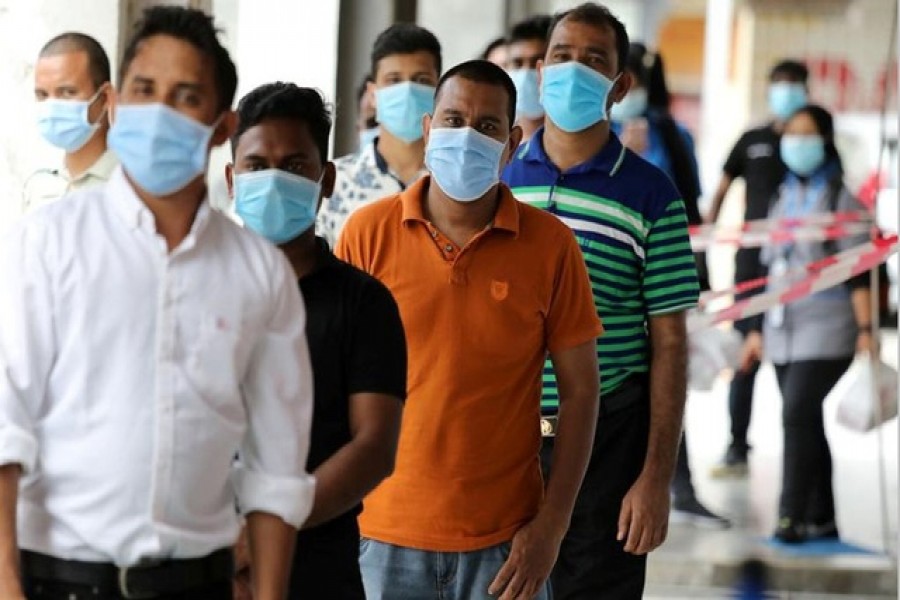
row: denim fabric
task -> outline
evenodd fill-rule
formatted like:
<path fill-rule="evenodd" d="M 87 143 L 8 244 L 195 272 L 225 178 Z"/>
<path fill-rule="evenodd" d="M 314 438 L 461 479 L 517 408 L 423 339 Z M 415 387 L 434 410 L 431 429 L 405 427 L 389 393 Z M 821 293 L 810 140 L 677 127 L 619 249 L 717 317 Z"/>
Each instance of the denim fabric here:
<path fill-rule="evenodd" d="M 493 598 L 487 593 L 489 586 L 509 555 L 510 544 L 506 543 L 481 550 L 468 552 L 435 552 L 410 549 L 363 538 L 360 543 L 360 564 L 367 600 L 476 600 Z M 536 600 L 552 600 L 548 581 L 541 593 L 536 596 Z"/>

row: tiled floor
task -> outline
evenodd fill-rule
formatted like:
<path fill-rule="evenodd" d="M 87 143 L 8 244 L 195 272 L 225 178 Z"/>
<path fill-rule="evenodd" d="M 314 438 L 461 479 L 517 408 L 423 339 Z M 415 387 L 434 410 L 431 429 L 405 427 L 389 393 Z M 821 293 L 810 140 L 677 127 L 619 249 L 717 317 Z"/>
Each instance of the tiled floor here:
<path fill-rule="evenodd" d="M 843 540 L 872 554 L 845 554 L 799 558 L 782 552 L 765 541 L 774 529 L 780 484 L 782 437 L 780 418 L 780 398 L 772 367 L 767 364 L 758 375 L 750 434 L 752 448 L 749 477 L 743 480 L 714 480 L 709 477 L 710 468 L 720 459 L 728 440 L 727 381 L 721 379 L 711 393 L 691 393 L 687 407 L 686 426 L 690 442 L 691 462 L 699 497 L 710 508 L 734 520 L 736 526 L 723 532 L 673 525 L 668 542 L 650 557 L 647 598 L 727 598 L 741 562 L 749 557 L 760 557 L 769 565 L 772 580 L 781 591 L 773 598 L 897 598 L 896 557 L 898 501 L 898 421 L 892 420 L 878 432 L 859 434 L 847 430 L 835 422 L 836 405 L 833 397 L 826 402 L 826 424 L 835 465 L 835 488 L 839 527 Z M 897 366 L 897 335 L 889 334 L 884 341 L 883 360 Z M 879 450 L 883 459 L 883 469 L 879 460 Z"/>

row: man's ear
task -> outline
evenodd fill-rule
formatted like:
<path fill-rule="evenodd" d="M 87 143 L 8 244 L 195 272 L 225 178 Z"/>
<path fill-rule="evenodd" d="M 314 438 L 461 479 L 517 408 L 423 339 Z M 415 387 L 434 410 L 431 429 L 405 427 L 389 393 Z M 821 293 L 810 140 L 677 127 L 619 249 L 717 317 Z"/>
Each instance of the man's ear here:
<path fill-rule="evenodd" d="M 609 97 L 613 103 L 618 103 L 622 101 L 634 83 L 634 79 L 631 73 L 627 69 L 620 74 L 610 93 Z"/>
<path fill-rule="evenodd" d="M 234 198 L 234 167 L 233 163 L 228 163 L 225 167 L 225 178 L 227 185 L 228 194 L 230 199 L 233 200 Z"/>
<path fill-rule="evenodd" d="M 325 163 L 321 181 L 321 186 L 318 205 L 321 205 L 322 198 L 328 198 L 333 195 L 336 178 L 336 170 L 333 162 L 329 161 Z"/>
<path fill-rule="evenodd" d="M 427 113 L 423 115 L 422 119 L 423 141 L 426 147 L 427 147 L 430 131 L 432 120 L 432 116 Z"/>
<path fill-rule="evenodd" d="M 223 114 L 212 136 L 211 141 L 212 146 L 219 146 L 228 141 L 232 136 L 236 130 L 238 117 L 236 112 L 232 110 L 226 110 Z"/>
<path fill-rule="evenodd" d="M 115 113 L 116 108 L 118 100 L 118 92 L 114 87 L 110 86 L 110 89 L 108 93 L 108 100 L 106 108 L 107 119 L 110 126 L 114 123 Z"/>
<path fill-rule="evenodd" d="M 507 146 L 504 151 L 505 156 L 501 160 L 501 172 L 512 159 L 514 154 L 521 144 L 524 133 L 520 126 L 516 125 L 511 129 L 509 139 L 507 143 Z"/>

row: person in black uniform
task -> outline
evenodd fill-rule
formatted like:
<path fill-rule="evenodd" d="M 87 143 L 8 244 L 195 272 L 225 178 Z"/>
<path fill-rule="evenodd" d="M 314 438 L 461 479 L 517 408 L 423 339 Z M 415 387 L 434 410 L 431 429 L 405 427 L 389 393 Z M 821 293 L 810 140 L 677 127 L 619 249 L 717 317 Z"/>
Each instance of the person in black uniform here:
<path fill-rule="evenodd" d="M 724 165 L 722 177 L 713 199 L 707 222 L 717 222 L 727 192 L 732 182 L 740 176 L 744 179 L 746 188 L 744 216 L 745 221 L 767 218 L 770 204 L 787 172 L 779 154 L 779 142 L 783 124 L 797 110 L 808 103 L 808 68 L 803 64 L 793 60 L 784 60 L 773 67 L 769 77 L 768 102 L 770 111 L 774 119 L 765 125 L 748 130 L 740 138 L 731 151 Z M 731 440 L 722 463 L 713 469 L 713 477 L 746 476 L 749 446 L 747 436 L 750 421 L 754 383 L 759 362 L 745 370 L 736 372 L 732 380 L 729 393 L 729 408 L 731 420 Z M 759 248 L 741 248 L 736 252 L 734 279 L 736 284 L 756 278 L 760 275 Z M 734 326 L 745 338 L 749 327 L 747 321 L 737 321 Z"/>
<path fill-rule="evenodd" d="M 313 512 L 298 535 L 289 598 L 364 599 L 358 560 L 360 535 L 356 519 L 363 497 L 392 472 L 406 388 L 406 341 L 398 309 L 390 292 L 379 281 L 335 257 L 324 240 L 315 236 L 314 222 L 322 197 L 330 195 L 335 179 L 334 165 L 326 159 L 332 118 L 319 91 L 281 82 L 262 85 L 243 98 L 238 105 L 239 126 L 232 140 L 233 164 L 226 167 L 226 177 L 236 210 L 246 226 L 281 247 L 297 275 L 307 311 L 307 335 L 313 369 L 315 401 L 308 469 L 317 479 Z"/>

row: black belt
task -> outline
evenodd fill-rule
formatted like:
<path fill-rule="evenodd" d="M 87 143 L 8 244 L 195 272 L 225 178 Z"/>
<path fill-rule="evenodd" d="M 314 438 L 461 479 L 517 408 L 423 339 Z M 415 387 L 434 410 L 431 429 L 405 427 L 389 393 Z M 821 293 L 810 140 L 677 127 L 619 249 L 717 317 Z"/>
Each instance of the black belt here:
<path fill-rule="evenodd" d="M 23 575 L 28 579 L 94 587 L 104 591 L 116 590 L 125 599 L 148 599 L 160 596 L 183 593 L 192 589 L 232 579 L 233 573 L 233 557 L 230 549 L 222 549 L 204 557 L 191 559 L 177 559 L 143 563 L 134 566 L 121 568 L 111 563 L 105 563 L 65 560 L 42 554 L 23 550 L 21 554 Z"/>
<path fill-rule="evenodd" d="M 625 380 L 621 385 L 608 395 L 601 397 L 600 402 L 599 417 L 602 418 L 631 406 L 639 402 L 648 400 L 648 379 L 646 375 L 633 375 Z M 558 416 L 554 414 L 542 415 L 540 421 L 542 437 L 555 437 L 558 424 Z"/>

